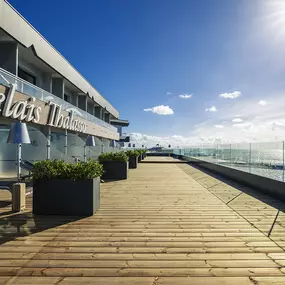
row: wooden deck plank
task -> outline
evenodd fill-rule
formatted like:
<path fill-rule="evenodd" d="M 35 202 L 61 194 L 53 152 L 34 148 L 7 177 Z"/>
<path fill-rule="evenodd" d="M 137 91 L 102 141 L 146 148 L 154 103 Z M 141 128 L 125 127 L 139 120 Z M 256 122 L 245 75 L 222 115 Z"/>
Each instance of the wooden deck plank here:
<path fill-rule="evenodd" d="M 281 214 L 273 233 L 273 239 L 268 238 L 266 234 L 275 217 L 277 209 L 274 205 L 285 208 L 281 202 L 262 197 L 262 201 L 240 190 L 206 174 L 186 164 L 146 163 L 139 165 L 138 169 L 130 171 L 129 180 L 101 183 L 101 208 L 94 216 L 85 218 L 63 217 L 33 217 L 30 212 L 31 197 L 27 196 L 28 208 L 24 213 L 12 214 L 8 205 L 0 209 L 1 232 L 0 261 L 0 284 L 137 284 L 141 285 L 200 284 L 265 284 L 285 284 L 285 242 L 285 216 Z M 10 196 L 2 193 L 2 199 L 9 202 Z M 240 195 L 226 206 L 227 202 L 239 194 Z"/>

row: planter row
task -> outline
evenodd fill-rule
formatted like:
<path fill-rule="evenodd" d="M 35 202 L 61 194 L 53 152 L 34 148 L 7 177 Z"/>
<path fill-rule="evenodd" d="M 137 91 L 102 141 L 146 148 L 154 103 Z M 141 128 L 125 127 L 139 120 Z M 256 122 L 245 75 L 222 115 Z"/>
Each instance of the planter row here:
<path fill-rule="evenodd" d="M 128 162 L 114 161 L 103 162 L 103 167 L 104 173 L 102 177 L 102 179 L 114 179 L 119 180 L 128 178 L 128 169 L 136 169 L 139 162 L 143 159 L 144 159 L 143 155 L 139 155 L 141 156 L 133 156 L 129 157 L 129 161 Z"/>
<path fill-rule="evenodd" d="M 38 215 L 59 215 L 82 216 L 91 216 L 100 208 L 100 179 L 99 177 L 95 179 L 82 180 L 76 181 L 68 179 L 60 179 L 38 180 L 34 181 L 33 188 L 33 214 Z M 128 168 L 136 168 L 139 161 L 139 157 L 130 157 L 128 162 L 113 161 L 107 162 L 103 162 L 104 173 L 101 179 L 128 179 Z"/>

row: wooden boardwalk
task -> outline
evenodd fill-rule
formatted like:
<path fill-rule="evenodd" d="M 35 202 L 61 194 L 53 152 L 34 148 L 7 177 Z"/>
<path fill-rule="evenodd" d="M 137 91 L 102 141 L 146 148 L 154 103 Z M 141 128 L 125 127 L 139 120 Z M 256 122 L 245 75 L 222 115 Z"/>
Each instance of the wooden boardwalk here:
<path fill-rule="evenodd" d="M 253 284 L 264 285 L 276 285 L 285 284 L 285 251 L 284 204 L 266 196 L 258 194 L 251 189 L 237 185 L 230 185 L 206 174 L 186 164 L 176 163 L 141 163 L 138 169 L 130 171 L 130 176 L 128 180 L 101 184 L 101 207 L 97 214 L 89 218 L 79 219 L 68 217 L 33 217 L 30 212 L 31 208 L 31 197 L 27 195 L 28 209 L 22 214 L 10 214 L 10 197 L 8 192 L 0 191 L 0 231 L 1 235 L 0 258 L 0 284 L 58 284 L 63 285 L 84 284 L 181 285 L 189 284 L 218 285 L 228 284 L 235 285 Z"/>

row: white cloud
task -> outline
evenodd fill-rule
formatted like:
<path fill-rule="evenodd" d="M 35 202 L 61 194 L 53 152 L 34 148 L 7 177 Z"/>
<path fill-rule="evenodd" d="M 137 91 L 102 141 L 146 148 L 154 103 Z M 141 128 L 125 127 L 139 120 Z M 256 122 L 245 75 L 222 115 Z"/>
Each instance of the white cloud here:
<path fill-rule="evenodd" d="M 219 95 L 221 97 L 227 99 L 233 99 L 237 98 L 241 96 L 241 92 L 239 91 L 235 91 L 231 93 L 223 93 Z"/>
<path fill-rule="evenodd" d="M 178 96 L 180 97 L 178 98 L 185 99 L 189 99 L 194 95 L 190 94 L 182 94 Z"/>
<path fill-rule="evenodd" d="M 263 100 L 261 100 L 257 103 L 262 106 L 266 106 L 267 105 L 267 101 Z"/>
<path fill-rule="evenodd" d="M 274 104 L 268 103 L 265 107 L 261 108 L 258 104 L 260 99 L 247 97 L 242 100 L 235 100 L 234 104 L 230 104 L 226 107 L 222 108 L 218 110 L 219 116 L 209 116 L 204 120 L 202 120 L 195 125 L 190 129 L 186 127 L 180 129 L 182 135 L 170 136 L 164 136 L 160 137 L 141 134 L 137 134 L 134 139 L 139 145 L 141 143 L 150 147 L 154 146 L 158 143 L 166 147 L 170 144 L 174 147 L 182 148 L 188 146 L 226 143 L 224 144 L 233 143 L 264 142 L 276 141 L 275 146 L 282 148 L 281 140 L 284 141 L 285 123 L 284 115 L 285 103 L 284 97 L 285 92 L 281 91 L 271 94 L 274 99 Z M 232 119 L 241 118 L 247 121 L 239 122 L 233 122 Z M 225 126 L 222 128 L 214 127 L 219 124 Z M 264 96 L 260 91 L 254 93 Z M 174 129 L 171 125 L 168 132 Z M 243 147 L 248 147 L 245 143 Z M 228 121 L 233 123 L 229 124 Z M 184 130 L 187 135 L 182 131 Z"/>
<path fill-rule="evenodd" d="M 240 123 L 231 125 L 235 128 L 244 129 L 249 129 L 254 127 L 253 123 L 249 122 L 244 122 L 246 123 Z"/>
<path fill-rule="evenodd" d="M 209 108 L 204 109 L 206 110 L 204 111 L 211 112 L 216 112 L 217 110 L 218 109 L 214 106 L 213 106 Z"/>
<path fill-rule="evenodd" d="M 171 95 L 173 93 L 169 92 L 166 92 L 166 95 Z"/>
<path fill-rule="evenodd" d="M 137 148 L 138 147 L 142 147 L 140 146 L 143 145 L 149 147 L 153 147 L 157 145 L 155 144 L 159 144 L 159 145 L 167 148 L 169 144 L 173 147 L 175 148 L 179 147 L 180 148 L 186 147 L 191 145 L 210 144 L 222 142 L 219 136 L 215 136 L 205 137 L 201 136 L 193 137 L 185 137 L 180 135 L 164 136 L 159 136 L 161 137 L 138 133 L 131 133 L 130 136 L 131 140 L 131 144 L 135 143 Z"/>
<path fill-rule="evenodd" d="M 214 127 L 219 129 L 223 129 L 225 127 L 222 125 L 215 125 Z"/>
<path fill-rule="evenodd" d="M 235 123 L 239 123 L 243 122 L 243 119 L 239 118 L 235 118 L 231 121 Z"/>
<path fill-rule="evenodd" d="M 174 114 L 173 110 L 168 106 L 160 105 L 158 106 L 157 106 L 151 108 L 147 108 L 143 110 L 146 112 L 151 112 L 155 114 L 162 115 L 170 115 Z"/>

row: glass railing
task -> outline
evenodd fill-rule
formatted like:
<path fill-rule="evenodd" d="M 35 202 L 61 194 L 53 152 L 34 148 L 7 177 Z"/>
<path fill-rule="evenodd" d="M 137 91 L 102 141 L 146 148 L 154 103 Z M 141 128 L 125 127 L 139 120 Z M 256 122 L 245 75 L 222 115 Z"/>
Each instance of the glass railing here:
<path fill-rule="evenodd" d="M 117 133 L 117 128 L 98 118 L 85 111 L 80 109 L 68 102 L 67 102 L 60 98 L 22 79 L 12 74 L 1 68 L 0 69 L 0 84 L 7 86 L 12 83 L 17 84 L 17 91 L 21 92 L 28 95 L 36 98 L 45 102 L 51 101 L 62 106 L 62 109 L 68 111 L 73 111 L 75 115 L 76 115 L 96 124 L 106 128 Z"/>
<path fill-rule="evenodd" d="M 173 153 L 175 154 L 182 155 L 217 164 L 262 176 L 276 180 L 285 182 L 284 179 L 284 141 L 278 141 L 276 142 L 261 142 L 247 143 L 227 144 L 205 145 L 197 145 L 182 149 L 174 149 Z"/>
<path fill-rule="evenodd" d="M 100 139 L 95 137 L 96 146 L 86 146 L 87 135 L 78 136 L 72 133 L 68 132 L 66 137 L 64 133 L 51 132 L 49 155 L 48 154 L 47 139 L 44 133 L 42 133 L 40 128 L 28 123 L 27 125 L 31 144 L 22 144 L 22 159 L 27 160 L 32 163 L 43 160 L 50 159 L 64 160 L 66 162 L 71 163 L 75 163 L 78 161 L 83 161 L 86 159 L 91 159 L 98 160 L 99 155 L 104 152 L 117 152 L 121 150 L 120 146 L 114 147 L 110 147 L 110 140 L 106 139 Z M 0 125 L 0 179 L 13 178 L 17 177 L 17 148 L 16 144 L 7 143 L 7 141 L 10 129 L 10 125 Z M 29 173 L 22 168 L 22 174 L 24 175 Z"/>

